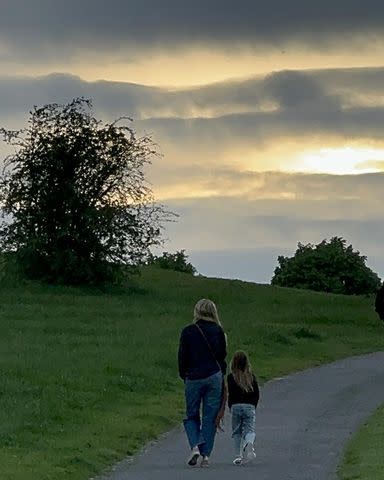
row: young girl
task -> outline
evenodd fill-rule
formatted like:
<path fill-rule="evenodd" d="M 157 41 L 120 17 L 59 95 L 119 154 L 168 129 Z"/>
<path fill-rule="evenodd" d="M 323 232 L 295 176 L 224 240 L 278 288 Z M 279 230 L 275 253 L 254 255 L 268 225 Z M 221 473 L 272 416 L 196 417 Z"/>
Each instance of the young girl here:
<path fill-rule="evenodd" d="M 255 421 L 256 409 L 259 399 L 259 387 L 255 376 L 252 372 L 250 363 L 247 354 L 242 351 L 237 351 L 234 355 L 231 364 L 231 373 L 227 376 L 228 390 L 228 405 L 232 414 L 232 435 L 235 445 L 236 459 L 232 462 L 236 465 L 240 465 L 245 461 L 254 459 L 256 456 L 253 445 L 255 438 Z"/>

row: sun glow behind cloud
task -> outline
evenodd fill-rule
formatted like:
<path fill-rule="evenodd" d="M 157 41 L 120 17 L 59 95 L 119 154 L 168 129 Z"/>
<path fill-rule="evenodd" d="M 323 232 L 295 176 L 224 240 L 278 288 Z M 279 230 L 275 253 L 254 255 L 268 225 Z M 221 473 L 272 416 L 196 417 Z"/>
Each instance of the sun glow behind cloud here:
<path fill-rule="evenodd" d="M 298 160 L 295 165 L 292 165 L 292 170 L 313 173 L 325 173 L 338 175 L 357 174 L 381 172 L 378 166 L 384 158 L 384 149 L 375 148 L 353 147 L 342 147 L 338 148 L 322 148 L 317 151 L 311 152 L 305 152 L 300 155 Z M 374 162 L 378 162 L 376 167 Z"/>

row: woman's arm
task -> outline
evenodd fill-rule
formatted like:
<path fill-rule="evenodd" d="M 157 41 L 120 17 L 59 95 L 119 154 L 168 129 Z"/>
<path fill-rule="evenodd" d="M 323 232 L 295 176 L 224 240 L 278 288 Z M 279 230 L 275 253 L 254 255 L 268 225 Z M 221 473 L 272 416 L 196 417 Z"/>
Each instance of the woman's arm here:
<path fill-rule="evenodd" d="M 220 431 L 224 431 L 222 425 L 222 421 L 225 414 L 225 410 L 228 396 L 228 390 L 227 385 L 224 378 L 223 379 L 222 397 L 220 409 L 216 419 L 216 428 Z"/>
<path fill-rule="evenodd" d="M 233 404 L 233 389 L 234 391 L 233 378 L 231 374 L 227 376 L 227 401 L 229 409 L 231 409 Z"/>
<path fill-rule="evenodd" d="M 178 363 L 179 375 L 181 379 L 185 380 L 186 376 L 186 349 L 184 331 L 182 331 L 179 342 L 178 357 Z"/>
<path fill-rule="evenodd" d="M 219 362 L 222 372 L 224 376 L 226 375 L 227 367 L 226 359 L 227 353 L 227 339 L 226 335 L 223 330 L 223 329 L 220 328 L 220 339 L 217 354 L 216 352 L 217 357 L 217 361 Z"/>

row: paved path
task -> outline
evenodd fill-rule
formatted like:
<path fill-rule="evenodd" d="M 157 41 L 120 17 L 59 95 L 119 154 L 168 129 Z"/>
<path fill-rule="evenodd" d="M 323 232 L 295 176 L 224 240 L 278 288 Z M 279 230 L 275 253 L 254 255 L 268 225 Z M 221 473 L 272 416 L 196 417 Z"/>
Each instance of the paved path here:
<path fill-rule="evenodd" d="M 119 464 L 111 475 L 103 478 L 110 480 L 187 480 L 191 479 L 224 480 L 335 480 L 337 467 L 342 457 L 343 449 L 350 436 L 359 426 L 384 400 L 384 352 L 346 359 L 268 382 L 262 389 L 262 400 L 258 410 L 256 450 L 258 457 L 254 463 L 240 467 L 232 466 L 233 452 L 228 418 L 225 433 L 218 435 L 210 469 L 190 469 L 183 464 L 188 452 L 185 437 L 181 429 L 174 431 L 142 455 L 130 466 L 127 461 Z"/>

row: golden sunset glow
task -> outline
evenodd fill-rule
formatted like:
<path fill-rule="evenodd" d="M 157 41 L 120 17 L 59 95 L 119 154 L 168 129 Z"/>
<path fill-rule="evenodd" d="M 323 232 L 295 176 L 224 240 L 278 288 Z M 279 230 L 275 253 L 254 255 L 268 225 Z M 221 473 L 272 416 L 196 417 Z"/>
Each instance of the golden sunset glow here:
<path fill-rule="evenodd" d="M 348 68 L 365 66 L 372 67 L 381 65 L 384 57 L 384 45 L 379 45 L 370 50 L 362 57 L 360 52 L 315 52 L 293 47 L 287 50 L 283 48 L 266 51 L 250 51 L 246 49 L 231 53 L 218 50 L 196 50 L 180 52 L 170 56 L 166 54 L 153 55 L 148 58 L 140 58 L 133 62 L 122 62 L 117 59 L 111 63 L 106 59 L 106 64 L 92 63 L 75 63 L 72 70 L 85 79 L 91 81 L 102 79 L 123 82 L 127 81 L 149 85 L 182 88 L 190 86 L 199 86 L 234 78 L 240 79 L 256 75 L 265 75 L 271 72 L 289 69 L 300 70 L 325 68 L 338 68 L 342 59 L 344 65 Z"/>
<path fill-rule="evenodd" d="M 13 71 L 19 75 L 45 75 L 55 72 L 70 72 L 87 81 L 104 81 L 137 83 L 143 85 L 176 88 L 183 88 L 193 86 L 200 86 L 231 79 L 242 79 L 256 75 L 264 75 L 283 70 L 309 70 L 339 68 L 341 64 L 346 68 L 380 67 L 384 56 L 384 43 L 358 45 L 356 50 L 341 47 L 329 50 L 320 51 L 294 44 L 277 48 L 251 49 L 246 47 L 235 49 L 204 48 L 180 49 L 171 54 L 160 51 L 132 58 L 129 53 L 99 52 L 80 50 L 69 57 L 65 67 L 54 59 L 46 63 L 36 63 L 32 65 L 27 62 L 18 63 L 13 60 Z"/>
<path fill-rule="evenodd" d="M 354 142 L 350 145 L 344 145 L 340 139 L 328 139 L 329 147 L 323 147 L 327 142 L 327 138 L 303 140 L 299 142 L 295 139 L 286 138 L 283 143 L 278 141 L 268 146 L 262 145 L 258 148 L 241 149 L 234 151 L 230 150 L 225 153 L 221 159 L 239 169 L 261 172 L 275 171 L 316 173 L 342 175 L 372 173 L 383 171 L 384 167 L 384 148 L 381 142 L 367 146 L 362 142 Z"/>
<path fill-rule="evenodd" d="M 300 159 L 296 165 L 292 165 L 292 168 L 301 171 L 315 173 L 323 173 L 339 175 L 360 174 L 378 172 L 381 170 L 372 166 L 372 161 L 380 161 L 384 159 L 384 149 L 378 149 L 359 147 L 341 147 L 339 148 L 323 148 L 315 152 L 304 152 L 300 155 Z"/>

